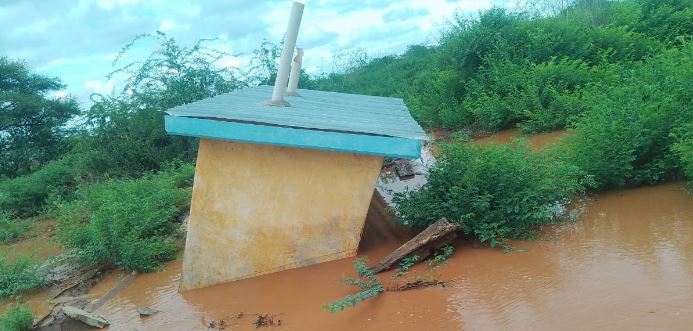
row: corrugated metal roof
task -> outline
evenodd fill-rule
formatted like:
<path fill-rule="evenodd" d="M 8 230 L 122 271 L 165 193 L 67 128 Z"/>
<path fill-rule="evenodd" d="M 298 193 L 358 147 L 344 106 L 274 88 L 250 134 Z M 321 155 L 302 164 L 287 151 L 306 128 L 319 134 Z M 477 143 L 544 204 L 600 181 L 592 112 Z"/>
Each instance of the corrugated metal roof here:
<path fill-rule="evenodd" d="M 173 108 L 167 111 L 168 115 L 177 116 L 216 119 L 308 129 L 368 134 L 423 140 L 427 139 L 425 132 L 412 117 L 402 99 L 299 89 L 298 93 L 300 97 L 284 97 L 292 105 L 288 107 L 277 107 L 265 105 L 272 95 L 273 86 L 260 86 L 224 94 Z"/>

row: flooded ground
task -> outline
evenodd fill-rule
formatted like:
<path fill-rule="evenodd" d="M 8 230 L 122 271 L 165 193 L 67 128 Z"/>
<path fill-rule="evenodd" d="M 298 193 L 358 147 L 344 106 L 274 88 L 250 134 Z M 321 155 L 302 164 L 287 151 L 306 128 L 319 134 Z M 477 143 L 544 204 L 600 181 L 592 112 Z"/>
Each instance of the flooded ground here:
<path fill-rule="evenodd" d="M 273 314 L 281 323 L 276 330 L 509 330 L 599 330 L 620 329 L 645 330 L 689 330 L 693 328 L 693 198 L 683 191 L 683 183 L 675 183 L 602 194 L 586 204 L 581 221 L 549 227 L 533 242 L 515 242 L 516 250 L 508 255 L 498 249 L 474 248 L 460 241 L 450 262 L 439 270 L 441 279 L 447 281 L 447 286 L 400 292 L 389 292 L 337 314 L 324 311 L 322 305 L 355 291 L 339 282 L 343 276 L 353 276 L 351 258 L 178 294 L 181 262 L 172 262 L 164 272 L 142 275 L 113 294 L 95 311 L 113 322 L 109 330 L 207 330 L 210 322 L 224 318 L 233 330 L 254 330 L 255 314 Z M 372 211 L 368 222 L 381 225 L 367 229 L 360 255 L 376 260 L 397 247 L 407 236 L 386 231 L 379 214 Z M 161 310 L 159 314 L 142 320 L 135 309 L 142 305 Z M 381 277 L 386 284 L 392 284 L 390 272 Z M 425 273 L 424 267 L 420 265 L 414 273 Z"/>
<path fill-rule="evenodd" d="M 66 251 L 57 241 L 53 236 L 55 232 L 55 228 L 56 224 L 54 220 L 43 220 L 36 223 L 34 227 L 26 232 L 29 238 L 22 240 L 5 244 L 0 244 L 0 255 L 5 256 L 10 262 L 19 256 L 32 256 L 34 261 L 39 261 L 48 257 L 60 255 Z"/>
<path fill-rule="evenodd" d="M 31 256 L 33 261 L 37 262 L 47 258 L 60 255 L 66 251 L 57 241 L 54 237 L 55 229 L 56 224 L 54 220 L 41 220 L 35 224 L 33 228 L 27 231 L 28 238 L 18 241 L 4 244 L 0 244 L 0 255 L 7 258 L 7 262 L 11 262 L 18 257 L 23 256 Z M 35 315 L 45 315 L 50 311 L 47 302 L 50 298 L 51 292 L 38 290 L 30 293 L 22 293 L 21 302 L 28 304 Z M 0 314 L 4 313 L 8 306 L 14 300 L 10 299 L 0 300 Z"/>
<path fill-rule="evenodd" d="M 457 326 L 457 321 L 447 317 L 447 292 L 445 288 L 434 288 L 396 293 L 389 293 L 363 303 L 342 313 L 332 314 L 322 309 L 322 305 L 354 292 L 354 288 L 341 284 L 341 278 L 354 275 L 352 258 L 335 261 L 258 277 L 203 289 L 179 293 L 180 261 L 170 263 L 164 272 L 141 275 L 95 311 L 112 322 L 111 330 L 207 330 L 210 322 L 224 319 L 231 330 L 255 330 L 256 314 L 273 314 L 275 322 L 281 320 L 281 326 L 271 327 L 280 330 L 345 330 L 364 329 L 381 330 L 390 329 L 396 325 L 419 329 L 425 325 L 434 325 L 438 328 L 449 329 Z M 369 211 L 369 222 L 365 231 L 360 255 L 369 257 L 374 261 L 395 249 L 409 237 L 405 231 L 394 229 L 384 222 L 384 213 L 382 201 L 374 204 Z M 162 311 L 151 317 L 140 320 L 135 308 L 146 306 Z M 422 307 L 422 294 L 430 303 Z M 386 283 L 391 273 L 382 275 Z"/>
<path fill-rule="evenodd" d="M 666 184 L 655 186 L 602 194 L 587 205 L 584 214 L 578 222 L 551 227 L 535 242 L 514 244 L 529 251 L 525 253 L 516 252 L 508 255 L 486 249 L 459 249 L 448 269 L 457 269 L 459 280 L 448 300 L 448 307 L 456 312 L 462 326 L 469 330 L 560 330 L 693 330 L 693 199 L 683 191 L 683 184 Z"/>
<path fill-rule="evenodd" d="M 432 275 L 446 282 L 446 286 L 385 293 L 337 314 L 326 312 L 322 305 L 357 291 L 352 287 L 341 284 L 341 278 L 355 276 L 350 258 L 182 293 L 178 292 L 181 268 L 179 260 L 169 263 L 162 272 L 139 275 L 114 271 L 89 292 L 87 309 L 105 317 L 111 322 L 110 330 L 218 330 L 222 318 L 225 330 L 255 330 L 257 314 L 270 314 L 276 324 L 270 330 L 649 330 L 693 330 L 693 197 L 685 192 L 683 182 L 669 184 L 603 193 L 582 203 L 582 215 L 576 222 L 552 225 L 541 231 L 536 242 L 513 242 L 514 252 L 505 255 L 500 249 L 476 248 L 462 240 L 456 243 L 455 252 L 448 264 L 430 274 L 424 265 L 416 266 L 409 276 Z M 388 225 L 383 200 L 373 199 L 359 253 L 374 262 L 404 243 L 411 235 L 404 230 Z M 530 143 L 539 148 L 563 133 L 559 132 L 530 138 Z M 509 142 L 518 132 L 510 131 L 484 141 L 501 143 Z M 150 317 L 140 318 L 136 308 L 145 306 L 161 311 Z M 395 286 L 390 272 L 379 276 L 386 286 Z M 63 330 L 87 330 L 75 322 L 63 325 Z"/>

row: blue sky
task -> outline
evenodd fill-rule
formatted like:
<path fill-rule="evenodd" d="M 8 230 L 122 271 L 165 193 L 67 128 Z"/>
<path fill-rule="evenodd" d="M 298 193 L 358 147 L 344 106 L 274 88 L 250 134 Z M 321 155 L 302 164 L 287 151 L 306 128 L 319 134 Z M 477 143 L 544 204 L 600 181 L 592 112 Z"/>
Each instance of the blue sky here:
<path fill-rule="evenodd" d="M 184 45 L 190 45 L 201 38 L 218 38 L 214 45 L 234 55 L 223 61 L 226 66 L 243 66 L 264 39 L 274 42 L 280 41 L 285 29 L 291 4 L 289 0 L 269 1 L 209 0 L 188 1 L 174 0 L 0 0 L 0 54 L 26 60 L 37 72 L 61 78 L 68 87 L 56 95 L 73 94 L 86 106 L 91 92 L 108 93 L 118 86 L 118 81 L 107 81 L 106 76 L 112 69 L 111 64 L 115 55 L 124 45 L 138 34 L 164 31 Z M 394 1 L 372 0 L 304 0 L 306 5 L 297 44 L 305 49 L 304 66 L 310 73 L 330 72 L 339 55 L 362 49 L 375 56 L 401 52 L 407 45 L 433 43 L 442 29 L 455 12 L 472 15 L 496 5 L 507 5 L 507 1 L 495 0 L 408 0 Z M 147 55 L 154 45 L 139 43 L 133 54 Z"/>

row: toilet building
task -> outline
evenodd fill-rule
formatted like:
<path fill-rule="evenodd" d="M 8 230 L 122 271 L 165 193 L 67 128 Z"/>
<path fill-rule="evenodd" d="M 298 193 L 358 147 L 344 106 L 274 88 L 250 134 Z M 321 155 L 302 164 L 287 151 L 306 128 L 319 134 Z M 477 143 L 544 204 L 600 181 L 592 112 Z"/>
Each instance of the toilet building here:
<path fill-rule="evenodd" d="M 271 86 L 258 86 L 225 94 L 170 109 L 165 115 L 165 127 L 169 134 L 200 137 L 190 217 L 184 256 L 181 290 L 187 290 L 352 256 L 356 254 L 366 215 L 384 157 L 416 159 L 420 157 L 421 143 L 427 136 L 412 117 L 401 99 L 297 89 L 297 96 L 286 96 L 287 107 L 274 107 L 266 104 L 273 91 Z"/>

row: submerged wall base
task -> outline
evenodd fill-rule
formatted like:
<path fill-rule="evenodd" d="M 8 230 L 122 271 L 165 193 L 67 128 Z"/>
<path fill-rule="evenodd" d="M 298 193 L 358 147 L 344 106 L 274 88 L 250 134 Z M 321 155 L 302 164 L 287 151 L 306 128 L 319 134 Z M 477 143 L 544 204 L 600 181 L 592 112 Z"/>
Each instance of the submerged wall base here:
<path fill-rule="evenodd" d="M 181 290 L 187 290 L 352 256 L 356 254 L 366 215 L 382 163 L 383 157 L 213 140 L 201 139 L 196 168 L 190 219 L 184 256 Z"/>

